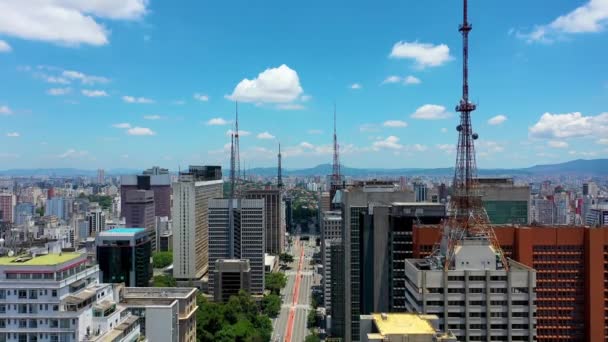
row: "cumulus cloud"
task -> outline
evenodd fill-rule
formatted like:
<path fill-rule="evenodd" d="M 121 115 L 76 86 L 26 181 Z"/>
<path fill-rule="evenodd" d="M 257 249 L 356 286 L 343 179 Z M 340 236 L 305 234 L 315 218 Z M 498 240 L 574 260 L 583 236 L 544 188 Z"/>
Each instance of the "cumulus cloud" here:
<path fill-rule="evenodd" d="M 131 128 L 127 129 L 127 134 L 135 136 L 151 136 L 156 135 L 156 132 L 155 132 L 149 128 L 136 126 Z"/>
<path fill-rule="evenodd" d="M 411 116 L 412 118 L 426 120 L 436 120 L 449 118 L 452 114 L 449 112 L 447 112 L 445 107 L 440 105 L 429 104 L 425 104 L 417 109 Z"/>
<path fill-rule="evenodd" d="M 499 125 L 503 123 L 507 120 L 507 117 L 504 115 L 496 115 L 488 120 L 488 124 L 493 125 Z"/>
<path fill-rule="evenodd" d="M 83 89 L 82 92 L 83 95 L 89 97 L 104 97 L 109 96 L 106 91 L 102 90 L 95 90 Z"/>
<path fill-rule="evenodd" d="M 58 155 L 57 157 L 61 159 L 74 158 L 78 158 L 83 157 L 88 155 L 88 153 L 87 151 L 77 150 L 73 148 L 71 148 L 69 149 L 63 153 Z"/>
<path fill-rule="evenodd" d="M 2 53 L 11 52 L 12 50 L 11 46 L 5 41 L 4 40 L 0 40 L 0 53 Z"/>
<path fill-rule="evenodd" d="M 305 109 L 305 106 L 297 103 L 284 103 L 282 104 L 277 104 L 276 107 L 277 109 L 282 110 L 301 110 Z"/>
<path fill-rule="evenodd" d="M 406 127 L 408 126 L 407 122 L 399 120 L 387 120 L 389 121 L 385 121 L 383 124 L 384 127 L 399 128 Z"/>
<path fill-rule="evenodd" d="M 264 131 L 266 132 L 259 133 L 257 136 L 258 139 L 273 139 L 276 137 L 269 133 L 270 132 Z"/>
<path fill-rule="evenodd" d="M 220 117 L 216 117 L 218 118 L 213 118 L 207 121 L 206 124 L 206 125 L 211 126 L 219 126 L 226 125 L 230 122 Z"/>
<path fill-rule="evenodd" d="M 569 146 L 568 142 L 555 140 L 550 140 L 548 143 L 549 146 L 553 148 L 568 148 Z"/>
<path fill-rule="evenodd" d="M 20 137 L 20 133 L 18 132 L 9 132 L 5 135 L 8 137 Z"/>
<path fill-rule="evenodd" d="M 348 86 L 350 87 L 348 88 L 357 90 L 359 89 L 362 89 L 362 85 L 359 83 L 354 83 Z"/>
<path fill-rule="evenodd" d="M 296 100 L 303 92 L 297 72 L 284 64 L 276 68 L 270 68 L 263 71 L 255 78 L 251 80 L 245 79 L 238 83 L 232 94 L 225 97 L 228 99 L 241 102 L 266 103 L 288 103 Z"/>
<path fill-rule="evenodd" d="M 251 132 L 244 130 L 239 130 L 239 136 L 242 137 L 251 135 Z M 230 129 L 226 131 L 226 136 L 230 136 L 234 134 L 236 132 L 231 129 Z"/>
<path fill-rule="evenodd" d="M 204 102 L 208 102 L 209 100 L 209 96 L 204 94 L 196 93 L 193 96 L 193 98 L 199 101 Z"/>
<path fill-rule="evenodd" d="M 548 24 L 535 26 L 533 30 L 529 32 L 514 31 L 517 37 L 524 40 L 529 43 L 550 43 L 562 36 L 585 33 L 591 33 L 603 31 L 608 25 L 608 1 L 604 0 L 590 0 L 590 1 L 566 14 L 560 16 Z"/>
<path fill-rule="evenodd" d="M 456 149 L 455 145 L 451 144 L 437 144 L 436 147 L 447 154 L 451 154 L 455 153 Z"/>
<path fill-rule="evenodd" d="M 372 147 L 374 150 L 387 149 L 398 150 L 404 148 L 402 147 L 404 146 L 399 143 L 399 138 L 395 136 L 390 136 L 385 139 L 373 142 Z"/>
<path fill-rule="evenodd" d="M 420 84 L 421 82 L 422 81 L 418 78 L 414 76 L 409 75 L 404 79 L 404 83 L 410 85 L 416 84 Z"/>
<path fill-rule="evenodd" d="M 403 80 L 402 79 L 400 76 L 392 75 L 390 76 L 389 76 L 381 83 L 384 84 L 388 84 L 399 83 Z"/>
<path fill-rule="evenodd" d="M 63 88 L 52 88 L 47 90 L 47 94 L 48 94 L 52 96 L 60 96 L 68 94 L 71 92 L 71 88 L 67 87 Z"/>
<path fill-rule="evenodd" d="M 160 120 L 162 117 L 159 115 L 145 115 L 143 118 L 147 120 Z"/>
<path fill-rule="evenodd" d="M 11 115 L 13 113 L 11 109 L 7 106 L 5 105 L 1 105 L 0 108 L 0 115 Z"/>
<path fill-rule="evenodd" d="M 389 56 L 390 58 L 403 59 L 410 59 L 415 61 L 417 67 L 421 69 L 428 67 L 435 67 L 440 66 L 451 60 L 452 58 L 449 53 L 449 47 L 444 44 L 435 45 L 428 43 L 419 43 L 418 41 L 410 42 L 400 41 L 395 43 Z"/>
<path fill-rule="evenodd" d="M 129 103 L 136 103 L 145 104 L 154 103 L 155 101 L 151 99 L 143 97 L 123 96 L 122 98 L 124 102 Z"/>
<path fill-rule="evenodd" d="M 548 139 L 560 139 L 592 136 L 601 137 L 608 136 L 608 112 L 600 114 L 596 116 L 584 116 L 578 111 L 573 113 L 560 114 L 544 113 L 536 124 L 529 128 L 529 134 L 531 138 Z"/>
<path fill-rule="evenodd" d="M 110 81 L 107 77 L 88 75 L 79 71 L 69 70 L 64 70 L 62 73 L 63 78 L 66 79 L 77 80 L 86 85 L 92 85 L 100 83 L 107 83 Z"/>
<path fill-rule="evenodd" d="M 96 19 L 127 20 L 135 20 L 141 18 L 147 11 L 148 0 L 116 0 L 94 1 L 54 0 L 16 1 L 4 0 L 0 2 L 0 33 L 6 35 L 28 40 L 45 41 L 65 45 L 73 45 L 86 44 L 98 46 L 108 44 L 110 32 Z"/>
<path fill-rule="evenodd" d="M 306 142 L 302 142 L 301 141 L 300 146 L 307 149 L 314 149 L 314 145 L 310 143 Z"/>
<path fill-rule="evenodd" d="M 608 145 L 608 138 L 602 138 L 597 140 L 597 144 L 606 145 Z"/>
<path fill-rule="evenodd" d="M 112 126 L 116 128 L 122 129 L 126 129 L 131 128 L 131 125 L 128 123 L 119 123 L 117 124 L 113 124 Z"/>

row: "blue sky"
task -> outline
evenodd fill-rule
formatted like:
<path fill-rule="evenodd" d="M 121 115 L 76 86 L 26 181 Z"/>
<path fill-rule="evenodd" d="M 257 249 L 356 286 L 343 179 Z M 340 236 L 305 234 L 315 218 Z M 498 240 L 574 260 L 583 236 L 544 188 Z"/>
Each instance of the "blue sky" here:
<path fill-rule="evenodd" d="M 338 131 L 344 165 L 359 167 L 442 167 L 454 165 L 457 117 L 453 110 L 461 95 L 461 37 L 456 29 L 462 18 L 461 1 L 311 1 L 300 3 L 281 1 L 225 1 L 221 2 L 138 0 L 77 1 L 69 0 L 0 1 L 0 169 L 42 167 L 117 168 L 159 165 L 173 169 L 190 164 L 228 164 L 228 132 L 234 116 L 234 99 L 239 100 L 242 160 L 247 167 L 275 165 L 277 142 L 282 142 L 285 168 L 296 168 L 331 162 L 332 104 L 337 103 Z M 471 41 L 470 74 L 471 98 L 479 105 L 472 122 L 480 137 L 477 146 L 479 167 L 510 168 L 575 159 L 608 157 L 608 0 L 548 0 L 507 2 L 470 0 Z"/>

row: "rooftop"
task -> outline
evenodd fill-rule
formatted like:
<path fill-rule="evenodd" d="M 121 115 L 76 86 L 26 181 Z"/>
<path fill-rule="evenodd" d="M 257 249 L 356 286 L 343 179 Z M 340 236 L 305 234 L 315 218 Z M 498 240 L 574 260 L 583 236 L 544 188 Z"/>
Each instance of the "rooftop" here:
<path fill-rule="evenodd" d="M 388 335 L 401 335 L 405 334 L 409 335 L 416 334 L 435 334 L 436 330 L 428 320 L 434 320 L 439 318 L 434 315 L 422 315 L 410 313 L 390 313 L 386 314 L 374 313 L 372 315 L 376 326 L 380 334 L 385 336 Z"/>
<path fill-rule="evenodd" d="M 145 231 L 145 229 L 143 228 L 115 228 L 111 229 L 101 233 L 102 234 L 106 233 L 111 234 L 136 234 Z"/>
<path fill-rule="evenodd" d="M 82 256 L 84 254 L 73 252 L 68 253 L 54 254 L 49 254 L 34 256 L 23 256 L 4 257 L 0 257 L 0 265 L 5 266 L 11 265 L 28 266 L 53 266 L 61 264 L 69 261 L 74 260 Z"/>

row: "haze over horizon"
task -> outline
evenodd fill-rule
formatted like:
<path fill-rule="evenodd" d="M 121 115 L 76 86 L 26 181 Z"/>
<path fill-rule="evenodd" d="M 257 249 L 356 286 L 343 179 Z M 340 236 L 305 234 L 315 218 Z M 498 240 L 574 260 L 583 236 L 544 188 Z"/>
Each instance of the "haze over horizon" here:
<path fill-rule="evenodd" d="M 87 169 L 120 167 L 142 169 L 155 164 L 172 169 L 200 163 L 229 165 L 228 135 L 234 115 L 234 100 L 238 100 L 241 135 L 241 160 L 247 168 L 276 166 L 277 141 L 283 145 L 283 168 L 298 169 L 331 162 L 332 105 L 336 101 L 342 165 L 385 169 L 453 167 L 455 157 L 457 113 L 453 110 L 461 95 L 461 37 L 457 30 L 461 3 L 435 0 L 422 3 L 387 2 L 380 6 L 360 1 L 328 4 L 316 0 L 301 6 L 272 0 L 262 4 L 185 2 L 180 7 L 155 0 L 105 1 L 103 5 L 57 1 L 40 4 L 0 0 L 0 70 L 4 77 L 0 100 L 0 169 L 66 167 Z M 473 129 L 481 135 L 476 145 L 479 168 L 516 168 L 574 160 L 608 157 L 608 75 L 605 67 L 608 0 L 539 2 L 518 1 L 506 3 L 475 1 L 470 2 L 470 17 L 474 28 L 470 37 L 471 97 L 479 105 L 473 116 Z M 62 19 L 54 15 L 60 10 L 67 14 Z"/>

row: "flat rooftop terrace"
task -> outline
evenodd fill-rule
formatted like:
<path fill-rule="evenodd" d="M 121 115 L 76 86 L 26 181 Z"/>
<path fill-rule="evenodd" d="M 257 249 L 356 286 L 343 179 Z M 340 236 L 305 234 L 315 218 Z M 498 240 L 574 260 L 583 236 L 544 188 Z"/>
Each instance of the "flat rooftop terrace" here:
<path fill-rule="evenodd" d="M 68 253 L 38 255 L 34 257 L 30 256 L 22 256 L 4 257 L 0 257 L 0 266 L 53 266 L 57 265 L 73 260 L 77 259 L 84 254 L 73 252 L 66 252 Z"/>

